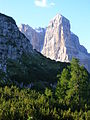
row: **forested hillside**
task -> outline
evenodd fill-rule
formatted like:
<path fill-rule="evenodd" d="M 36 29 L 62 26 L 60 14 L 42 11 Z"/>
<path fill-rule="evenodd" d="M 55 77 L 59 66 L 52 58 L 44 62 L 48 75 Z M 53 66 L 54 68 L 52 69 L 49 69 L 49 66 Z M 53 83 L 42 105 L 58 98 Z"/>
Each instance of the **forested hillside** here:
<path fill-rule="evenodd" d="M 84 67 L 83 66 L 79 66 L 79 62 L 77 59 L 73 59 L 70 65 L 63 69 L 62 73 L 58 74 L 57 75 L 58 82 L 57 83 L 56 88 L 49 87 L 44 90 L 40 90 L 38 91 L 37 89 L 33 88 L 33 90 L 29 88 L 24 88 L 26 87 L 21 88 L 10 84 L 5 85 L 3 84 L 0 85 L 0 120 L 89 120 L 90 118 L 90 77 L 88 73 Z M 21 76 L 23 76 L 23 73 L 20 73 Z M 17 77 L 17 76 L 18 75 L 14 76 Z"/>

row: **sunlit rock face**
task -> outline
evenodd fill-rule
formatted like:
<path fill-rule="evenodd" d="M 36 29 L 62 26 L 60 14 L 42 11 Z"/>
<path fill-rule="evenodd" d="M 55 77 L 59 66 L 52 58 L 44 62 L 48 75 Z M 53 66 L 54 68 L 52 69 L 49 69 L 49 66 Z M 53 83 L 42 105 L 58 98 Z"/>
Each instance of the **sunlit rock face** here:
<path fill-rule="evenodd" d="M 29 39 L 31 44 L 32 44 L 33 48 L 34 49 L 35 49 L 39 52 L 41 52 L 43 47 L 45 34 L 45 29 L 43 28 L 38 28 L 34 29 L 28 25 L 22 24 L 21 24 L 19 28 L 20 31 Z"/>
<path fill-rule="evenodd" d="M 72 57 L 78 58 L 79 59 L 81 64 L 85 64 L 84 65 L 90 73 L 90 53 L 89 55 L 85 47 L 81 45 L 80 46 L 79 39 L 75 34 L 70 31 L 70 23 L 68 19 L 63 16 L 59 14 L 57 14 L 50 22 L 47 28 L 44 41 L 44 45 L 42 51 L 41 51 L 43 55 L 54 60 L 58 61 L 67 62 L 71 61 Z"/>
<path fill-rule="evenodd" d="M 47 28 L 45 30 L 44 28 L 34 29 L 27 25 L 22 24 L 19 28 L 20 31 L 25 34 L 25 36 L 29 39 L 31 44 L 32 44 L 33 48 L 34 49 L 35 49 L 39 52 L 40 52 L 45 56 L 53 60 L 65 62 L 70 62 L 72 58 L 73 57 L 78 58 L 80 60 L 80 64 L 83 64 L 87 69 L 90 73 L 90 54 L 89 54 L 84 46 L 80 45 L 78 36 L 74 34 L 74 33 L 70 31 L 70 21 L 66 18 L 60 14 L 57 14 L 50 22 Z"/>
<path fill-rule="evenodd" d="M 65 60 L 65 62 L 68 61 L 68 56 L 66 52 L 67 52 L 66 50 L 66 42 L 67 42 L 68 45 L 69 43 L 67 41 L 71 40 L 70 39 L 70 24 L 68 20 L 62 16 L 60 15 L 56 15 L 54 19 L 53 17 L 53 20 L 51 20 L 47 28 L 45 36 L 43 50 L 42 49 L 42 54 L 52 59 L 62 61 L 64 62 Z"/>
<path fill-rule="evenodd" d="M 6 62 L 8 58 L 15 59 L 19 58 L 22 54 L 23 53 L 33 53 L 33 49 L 32 46 L 29 41 L 25 36 L 25 35 L 20 32 L 14 20 L 13 19 L 13 18 L 7 16 L 0 13 L 0 70 L 1 68 L 5 69 L 6 63 Z"/>

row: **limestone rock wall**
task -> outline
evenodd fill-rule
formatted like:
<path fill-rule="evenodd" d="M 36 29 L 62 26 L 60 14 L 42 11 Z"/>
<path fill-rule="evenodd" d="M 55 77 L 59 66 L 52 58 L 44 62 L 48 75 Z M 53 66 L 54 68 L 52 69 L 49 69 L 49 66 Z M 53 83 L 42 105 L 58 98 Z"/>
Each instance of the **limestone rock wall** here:
<path fill-rule="evenodd" d="M 84 46 L 80 45 L 78 36 L 71 32 L 70 27 L 70 21 L 66 18 L 63 16 L 59 14 L 57 14 L 50 22 L 47 28 L 46 29 L 42 28 L 36 30 L 27 25 L 22 25 L 19 28 L 20 31 L 25 34 L 25 36 L 29 39 L 31 44 L 32 44 L 33 48 L 40 52 L 45 56 L 53 60 L 64 62 L 70 62 L 72 58 L 73 57 L 78 58 L 80 60 L 80 64 L 83 64 L 87 69 L 90 73 L 90 55 L 87 51 L 87 50 Z"/>
<path fill-rule="evenodd" d="M 68 19 L 63 16 L 59 14 L 57 14 L 50 22 L 47 28 L 45 36 L 43 50 L 42 49 L 42 54 L 49 58 L 53 59 L 57 61 L 67 62 L 71 61 L 72 57 L 78 58 L 80 60 L 80 64 L 82 64 L 86 67 L 89 72 L 90 72 L 90 54 L 89 54 L 84 46 L 80 45 L 78 36 L 77 36 L 73 33 L 70 31 L 70 23 Z"/>
<path fill-rule="evenodd" d="M 25 35 L 20 32 L 14 20 L 13 19 L 13 18 L 7 16 L 0 13 L 0 68 L 5 67 L 7 59 L 9 58 L 14 59 L 16 59 L 20 57 L 20 54 L 21 56 L 23 52 L 28 53 L 33 53 L 32 45 L 31 45 L 29 41 L 25 36 Z"/>
<path fill-rule="evenodd" d="M 45 29 L 43 28 L 34 29 L 28 25 L 22 24 L 21 24 L 19 28 L 20 31 L 29 39 L 31 44 L 32 44 L 33 48 L 34 49 L 35 49 L 39 52 L 41 52 L 43 47 L 45 34 Z"/>

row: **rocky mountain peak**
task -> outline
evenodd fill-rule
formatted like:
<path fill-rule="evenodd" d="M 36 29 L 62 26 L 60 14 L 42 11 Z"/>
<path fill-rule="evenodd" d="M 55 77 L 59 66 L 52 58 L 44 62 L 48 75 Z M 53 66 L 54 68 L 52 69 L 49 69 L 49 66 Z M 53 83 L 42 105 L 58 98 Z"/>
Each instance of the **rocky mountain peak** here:
<path fill-rule="evenodd" d="M 25 35 L 20 32 L 17 26 L 15 21 L 11 17 L 4 15 L 0 13 L 0 68 L 5 69 L 7 59 L 9 58 L 11 59 L 15 59 L 19 58 L 22 54 L 23 53 L 32 53 L 33 51 L 32 46 L 29 41 L 25 36 Z"/>
<path fill-rule="evenodd" d="M 65 62 L 64 61 L 66 62 L 69 61 L 68 58 L 66 51 L 66 43 L 67 41 L 67 45 L 70 41 L 70 24 L 69 20 L 62 16 L 63 15 L 57 14 L 50 22 L 47 28 L 45 36 L 43 50 L 42 49 L 42 54 L 46 56 L 51 58 L 52 59 L 61 61 Z M 48 52 L 47 50 L 48 48 Z"/>
<path fill-rule="evenodd" d="M 4 22 L 5 21 L 9 23 L 16 24 L 15 20 L 11 17 L 8 16 L 1 13 L 0 14 L 0 18 L 2 21 L 2 18 Z"/>
<path fill-rule="evenodd" d="M 34 49 L 35 49 L 39 52 L 41 52 L 42 48 L 43 48 L 44 40 L 45 33 L 46 29 L 44 28 L 39 28 L 41 27 L 37 28 L 34 29 L 28 25 L 22 24 L 21 24 L 19 28 L 20 31 L 29 39 L 31 44 L 32 44 L 33 48 Z"/>
<path fill-rule="evenodd" d="M 52 28 L 54 24 L 55 25 L 59 26 L 60 24 L 65 25 L 65 24 L 69 25 L 70 28 L 70 24 L 69 20 L 62 15 L 60 14 L 58 14 L 50 21 L 48 26 L 52 26 Z"/>
<path fill-rule="evenodd" d="M 32 29 L 29 25 L 30 29 L 28 28 L 29 29 L 25 31 L 25 30 L 27 27 L 28 26 L 23 25 L 25 26 L 25 29 L 24 28 L 21 30 L 19 31 L 22 31 L 30 41 L 31 45 L 32 43 L 33 48 L 40 52 L 45 56 L 53 60 L 64 62 L 70 62 L 72 58 L 73 57 L 78 58 L 80 60 L 80 64 L 83 64 L 87 69 L 90 73 L 90 55 L 87 51 L 87 50 L 84 46 L 80 45 L 78 36 L 71 32 L 70 27 L 70 21 L 62 15 L 61 14 L 57 14 L 49 23 L 48 27 L 45 29 L 40 28 L 35 30 L 36 29 Z"/>
<path fill-rule="evenodd" d="M 38 27 L 40 28 L 35 28 L 35 30 L 36 32 L 41 33 L 45 32 L 45 28 L 44 28 Z"/>
<path fill-rule="evenodd" d="M 68 19 L 63 16 L 59 14 L 57 14 L 50 22 L 47 28 L 44 41 L 44 45 L 42 50 L 42 54 L 49 58 L 53 59 L 53 60 L 65 62 L 70 62 L 73 56 L 74 57 L 79 59 L 81 64 L 82 64 L 86 67 L 89 72 L 90 70 L 90 56 L 87 51 L 85 47 L 81 45 L 80 45 L 78 36 L 71 32 L 70 27 L 70 23 Z"/>

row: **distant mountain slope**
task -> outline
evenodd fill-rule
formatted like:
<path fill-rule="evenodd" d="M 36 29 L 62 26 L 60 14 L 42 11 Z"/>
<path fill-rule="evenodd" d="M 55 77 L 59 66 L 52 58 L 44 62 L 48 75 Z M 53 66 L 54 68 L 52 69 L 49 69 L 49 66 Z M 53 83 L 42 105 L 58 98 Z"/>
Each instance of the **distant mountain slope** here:
<path fill-rule="evenodd" d="M 34 49 L 35 49 L 39 52 L 41 52 L 43 47 L 44 42 L 44 38 L 46 29 L 42 28 L 40 28 L 34 29 L 29 26 L 30 25 L 21 24 L 19 28 L 20 31 L 25 34 L 25 36 L 29 39 L 31 44 L 32 44 L 33 48 Z"/>
<path fill-rule="evenodd" d="M 53 60 L 64 62 L 70 62 L 73 57 L 77 58 L 79 59 L 81 64 L 82 64 L 86 67 L 89 72 L 90 72 L 90 54 L 89 54 L 84 46 L 80 45 L 78 36 L 77 36 L 73 33 L 70 31 L 70 23 L 68 19 L 63 16 L 59 14 L 57 14 L 50 22 L 46 30 L 45 35 L 45 37 L 43 33 L 43 38 L 41 39 L 38 37 L 38 33 L 37 36 L 36 41 L 37 41 L 37 38 L 39 38 L 39 41 L 42 41 L 43 45 L 42 43 L 42 47 L 43 49 L 41 51 L 39 50 L 38 49 L 40 45 L 41 44 L 37 44 L 39 43 L 37 42 L 34 42 L 34 45 L 31 43 L 34 47 L 36 43 L 36 46 L 38 46 L 38 48 L 33 47 L 38 51 L 42 53 L 42 54 L 48 58 L 52 59 Z M 27 31 L 28 31 L 28 35 L 26 31 L 25 31 L 26 25 L 24 25 L 24 29 L 20 29 L 22 33 L 23 32 L 26 36 L 31 36 L 33 42 L 34 40 L 35 41 L 34 36 L 32 38 L 31 34 L 32 30 Z M 38 32 L 34 30 L 34 34 Z M 29 29 L 29 27 L 27 28 Z"/>
<path fill-rule="evenodd" d="M 41 83 L 39 84 L 43 83 L 42 85 L 44 85 L 43 81 L 44 82 L 46 83 L 44 84 L 48 84 L 56 82 L 57 78 L 57 74 L 62 72 L 63 68 L 67 66 L 67 63 L 64 63 L 58 62 L 48 59 L 41 54 L 35 50 L 33 50 L 32 45 L 31 45 L 29 40 L 26 38 L 24 34 L 20 32 L 13 18 L 7 16 L 0 13 L 0 85 L 2 81 L 6 83 L 7 80 L 10 80 L 9 83 L 11 82 L 20 83 L 28 84 L 32 82 L 36 82 L 36 86 L 37 85 L 39 81 Z M 36 31 L 39 33 L 39 30 Z M 5 73 L 2 72 L 4 71 Z M 41 89 L 41 86 L 40 87 Z"/>

